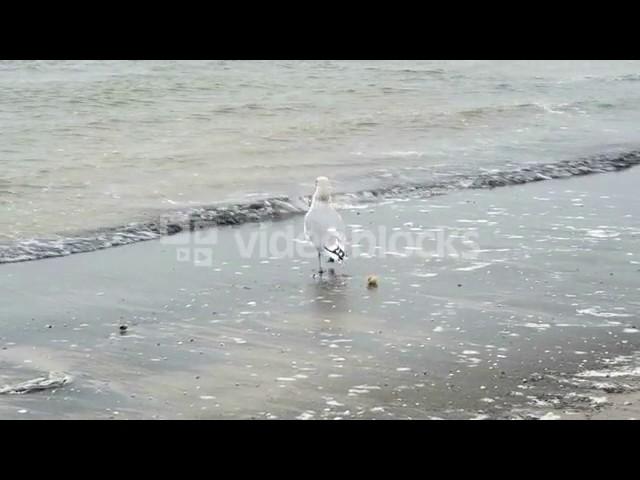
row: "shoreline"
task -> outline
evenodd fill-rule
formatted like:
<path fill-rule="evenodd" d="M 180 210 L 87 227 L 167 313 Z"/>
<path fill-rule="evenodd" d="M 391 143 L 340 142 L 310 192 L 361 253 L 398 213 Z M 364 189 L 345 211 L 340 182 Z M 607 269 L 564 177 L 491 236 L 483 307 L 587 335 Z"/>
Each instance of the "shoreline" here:
<path fill-rule="evenodd" d="M 283 221 L 305 213 L 309 203 L 309 198 L 273 197 L 226 205 L 193 207 L 187 210 L 169 211 L 158 215 L 153 219 L 104 228 L 94 231 L 70 233 L 0 243 L 0 265 L 53 258 L 117 247 L 174 235 L 182 232 L 268 221 Z M 640 164 L 640 150 L 630 150 L 623 152 L 604 154 L 552 163 L 525 164 L 517 168 L 490 172 L 483 171 L 464 175 L 449 175 L 449 180 L 387 186 L 372 190 L 364 190 L 353 193 L 343 193 L 336 195 L 338 203 L 369 205 L 372 199 L 379 200 L 403 198 L 423 199 L 448 193 L 457 193 L 468 190 L 480 190 L 522 185 L 543 181 L 573 178 L 583 176 L 624 171 Z"/>

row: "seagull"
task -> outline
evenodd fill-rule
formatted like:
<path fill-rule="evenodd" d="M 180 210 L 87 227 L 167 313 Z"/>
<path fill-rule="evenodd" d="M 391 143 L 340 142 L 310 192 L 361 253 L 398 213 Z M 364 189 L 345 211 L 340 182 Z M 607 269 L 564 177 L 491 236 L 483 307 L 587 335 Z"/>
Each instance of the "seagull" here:
<path fill-rule="evenodd" d="M 315 189 L 310 208 L 305 217 L 304 228 L 305 235 L 318 251 L 319 272 L 322 276 L 322 254 L 329 256 L 329 262 L 337 262 L 342 263 L 346 256 L 345 249 L 345 230 L 344 223 L 341 217 L 331 204 L 330 180 L 326 177 L 317 177 L 315 184 Z"/>

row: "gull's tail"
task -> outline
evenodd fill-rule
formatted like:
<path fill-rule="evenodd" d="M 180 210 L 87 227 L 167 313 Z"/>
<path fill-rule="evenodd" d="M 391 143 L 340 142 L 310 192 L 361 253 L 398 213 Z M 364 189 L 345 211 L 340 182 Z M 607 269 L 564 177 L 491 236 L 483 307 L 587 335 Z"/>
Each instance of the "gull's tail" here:
<path fill-rule="evenodd" d="M 342 263 L 346 257 L 346 254 L 344 246 L 344 242 L 337 233 L 334 229 L 330 229 L 330 233 L 334 233 L 324 242 L 324 249 L 328 256 L 331 261 Z"/>

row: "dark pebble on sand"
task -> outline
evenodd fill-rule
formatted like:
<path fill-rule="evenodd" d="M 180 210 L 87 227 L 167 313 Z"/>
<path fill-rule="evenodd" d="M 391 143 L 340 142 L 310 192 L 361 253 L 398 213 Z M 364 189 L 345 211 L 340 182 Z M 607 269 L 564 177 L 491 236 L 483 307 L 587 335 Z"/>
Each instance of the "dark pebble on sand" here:
<path fill-rule="evenodd" d="M 461 284 L 457 284 L 458 287 L 461 287 L 463 285 Z"/>

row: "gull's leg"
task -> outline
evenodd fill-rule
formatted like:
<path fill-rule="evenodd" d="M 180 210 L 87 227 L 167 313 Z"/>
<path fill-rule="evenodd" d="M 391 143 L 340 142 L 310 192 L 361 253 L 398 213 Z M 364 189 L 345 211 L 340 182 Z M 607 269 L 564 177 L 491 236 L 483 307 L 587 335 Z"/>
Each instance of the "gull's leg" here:
<path fill-rule="evenodd" d="M 318 252 L 319 271 L 319 274 L 322 275 L 323 273 L 322 265 L 321 260 L 321 252 Z"/>

